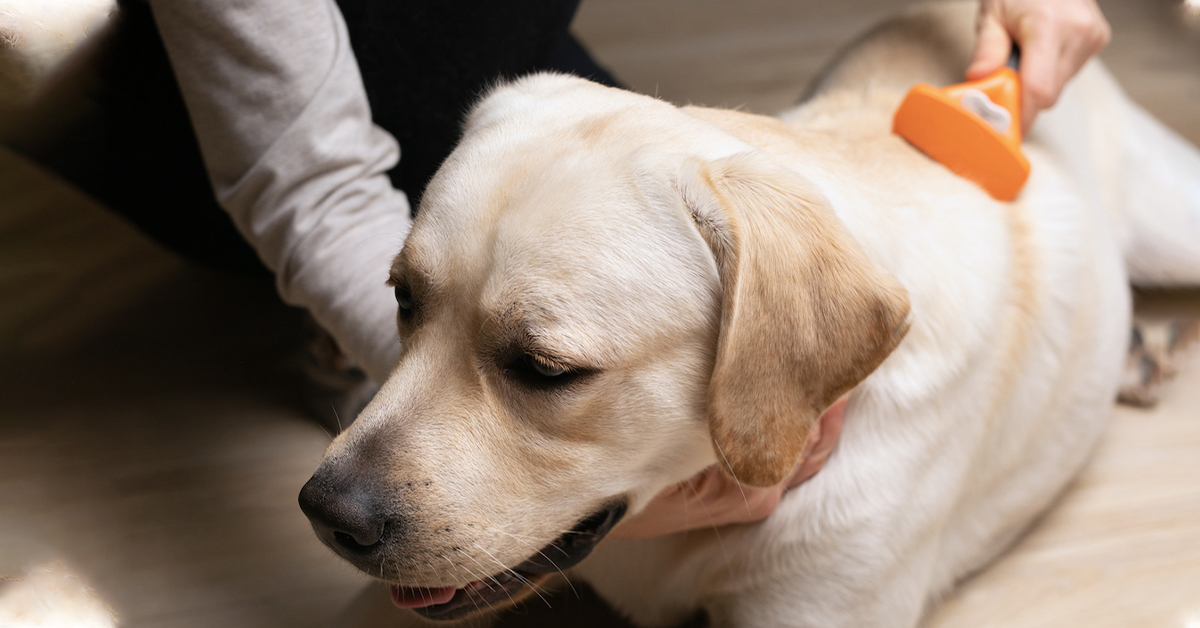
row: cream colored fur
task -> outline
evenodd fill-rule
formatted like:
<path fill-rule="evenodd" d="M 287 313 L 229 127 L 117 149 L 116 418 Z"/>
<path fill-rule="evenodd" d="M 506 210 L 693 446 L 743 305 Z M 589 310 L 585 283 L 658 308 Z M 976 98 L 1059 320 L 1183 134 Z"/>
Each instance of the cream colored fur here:
<path fill-rule="evenodd" d="M 1018 202 L 1002 205 L 890 134 L 890 117 L 906 89 L 919 79 L 944 84 L 961 76 L 971 51 L 973 4 L 919 9 L 883 26 L 840 58 L 803 104 L 775 119 L 729 111 L 686 108 L 564 76 L 538 75 L 497 88 L 471 113 L 462 142 L 431 183 L 392 280 L 413 294 L 414 316 L 400 322 L 405 353 L 378 396 L 326 455 L 383 477 L 394 506 L 405 512 L 405 534 L 371 575 L 411 587 L 460 586 L 512 567 L 614 497 L 626 499 L 635 512 L 662 488 L 719 462 L 745 481 L 768 484 L 792 466 L 814 417 L 847 388 L 852 390 L 841 443 L 819 475 L 786 495 L 776 513 L 761 523 L 638 541 L 609 539 L 573 572 L 641 625 L 666 627 L 704 608 L 717 626 L 915 626 L 937 596 L 1002 551 L 1056 496 L 1086 460 L 1111 411 L 1130 331 L 1129 278 L 1148 283 L 1200 283 L 1200 155 L 1132 104 L 1098 63 L 1087 65 L 1053 110 L 1043 113 L 1024 147 L 1034 171 Z M 513 378 L 513 359 L 523 354 L 586 373 L 564 386 L 538 389 Z"/>

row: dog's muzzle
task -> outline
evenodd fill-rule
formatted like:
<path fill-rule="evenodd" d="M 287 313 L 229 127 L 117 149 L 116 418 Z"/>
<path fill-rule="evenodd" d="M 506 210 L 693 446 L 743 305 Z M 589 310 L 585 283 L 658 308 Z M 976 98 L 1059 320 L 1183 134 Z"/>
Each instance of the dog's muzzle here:
<path fill-rule="evenodd" d="M 580 522 L 518 566 L 459 588 L 422 589 L 392 585 L 391 590 L 393 602 L 403 608 L 411 608 L 427 618 L 439 620 L 459 619 L 482 609 L 502 608 L 527 596 L 552 573 L 562 572 L 582 561 L 623 517 L 627 508 L 626 501 L 620 500 L 611 503 Z"/>
<path fill-rule="evenodd" d="M 612 500 L 518 565 L 460 587 L 427 588 L 391 585 L 392 598 L 396 606 L 412 609 L 432 619 L 457 619 L 481 609 L 504 607 L 530 594 L 553 573 L 562 572 L 580 563 L 622 518 L 628 508 L 625 499 Z M 381 575 L 378 568 L 385 546 L 402 549 L 406 520 L 380 497 L 384 492 L 364 474 L 353 474 L 338 465 L 323 465 L 304 486 L 299 495 L 300 506 L 320 540 L 349 562 L 370 575 Z"/>
<path fill-rule="evenodd" d="M 565 533 L 515 569 L 520 572 L 530 574 L 554 573 L 574 566 L 581 562 L 620 520 L 624 516 L 627 506 L 624 501 L 617 501 L 578 523 L 572 530 Z"/>

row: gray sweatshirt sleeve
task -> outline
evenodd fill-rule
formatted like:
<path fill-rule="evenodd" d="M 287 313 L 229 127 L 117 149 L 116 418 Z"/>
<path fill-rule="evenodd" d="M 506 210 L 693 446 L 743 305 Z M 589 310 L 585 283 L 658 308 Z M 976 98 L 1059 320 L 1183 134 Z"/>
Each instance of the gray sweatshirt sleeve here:
<path fill-rule="evenodd" d="M 267 266 L 276 274 L 278 291 L 286 302 L 306 308 L 375 382 L 384 380 L 400 354 L 392 292 L 385 284 L 391 259 L 398 252 L 411 225 L 408 202 L 403 193 L 394 189 L 386 173 L 399 159 L 399 147 L 390 134 L 373 124 L 359 70 L 350 47 L 345 23 L 333 0 L 150 0 L 151 6 L 189 110 L 216 197 Z"/>

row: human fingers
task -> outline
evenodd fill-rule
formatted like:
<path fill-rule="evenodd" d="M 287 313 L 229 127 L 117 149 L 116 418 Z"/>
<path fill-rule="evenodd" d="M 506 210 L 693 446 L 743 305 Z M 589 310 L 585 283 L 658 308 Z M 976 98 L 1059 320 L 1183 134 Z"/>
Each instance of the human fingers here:
<path fill-rule="evenodd" d="M 1022 83 L 1022 128 L 1027 133 L 1039 112 L 1054 105 L 1066 84 L 1090 58 L 1102 49 L 1111 38 L 1111 29 L 1094 0 L 1008 0 L 1001 14 L 1008 31 L 1016 40 L 1022 51 L 1021 67 L 1019 71 Z"/>
<path fill-rule="evenodd" d="M 782 484 L 771 487 L 752 487 L 741 485 L 718 466 L 714 465 L 691 481 L 687 496 L 691 509 L 702 513 L 706 525 L 715 526 L 758 521 L 771 514 L 777 506 L 786 487 Z"/>
<path fill-rule="evenodd" d="M 612 533 L 615 538 L 649 538 L 694 529 L 760 521 L 776 509 L 784 490 L 783 486 L 765 488 L 743 487 L 733 480 L 719 467 L 714 465 L 686 481 L 668 487 L 655 496 L 641 511 L 621 523 Z"/>
<path fill-rule="evenodd" d="M 839 441 L 844 419 L 844 413 L 848 398 L 842 397 L 823 413 L 809 440 L 801 462 L 785 484 L 790 489 L 806 481 L 815 475 L 824 465 Z"/>
<path fill-rule="evenodd" d="M 967 69 L 966 76 L 967 80 L 978 80 L 1001 68 L 1007 60 L 1011 52 L 1012 40 L 1007 30 L 999 17 L 994 10 L 989 10 L 989 3 L 984 3 L 981 7 L 978 25 L 977 41 L 972 62 Z"/>
<path fill-rule="evenodd" d="M 1021 80 L 1022 99 L 1021 108 L 1022 132 L 1027 134 L 1039 112 L 1055 104 L 1065 81 L 1060 75 L 1062 63 L 1060 59 L 1060 54 L 1063 41 L 1050 29 L 1051 25 L 1034 20 L 1025 26 L 1022 33 L 1018 35 L 1022 52 L 1019 72 Z"/>
<path fill-rule="evenodd" d="M 801 461 L 787 480 L 773 487 L 760 488 L 741 485 L 718 465 L 712 465 L 686 481 L 668 487 L 655 496 L 641 511 L 630 517 L 613 531 L 614 536 L 629 538 L 646 538 L 694 529 L 760 521 L 774 512 L 786 491 L 815 475 L 825 463 L 839 439 L 848 397 L 843 396 L 822 414 L 809 436 Z"/>

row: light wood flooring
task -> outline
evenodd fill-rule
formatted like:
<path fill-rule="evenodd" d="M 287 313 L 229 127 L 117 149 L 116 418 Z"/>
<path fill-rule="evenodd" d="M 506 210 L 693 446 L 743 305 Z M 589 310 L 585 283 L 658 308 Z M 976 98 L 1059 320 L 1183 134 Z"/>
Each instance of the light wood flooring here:
<path fill-rule="evenodd" d="M 296 505 L 296 493 L 314 468 L 329 437 L 302 409 L 302 382 L 293 363 L 299 336 L 298 316 L 275 299 L 271 285 L 196 269 L 158 248 L 93 202 L 6 151 L 0 150 L 0 576 L 18 574 L 31 565 L 61 558 L 120 613 L 125 628 L 307 627 L 401 623 L 375 589 L 361 595 L 365 580 L 319 545 Z M 930 620 L 936 627 L 1200 627 L 1200 361 L 1191 360 L 1155 411 L 1119 408 L 1096 457 L 1060 501 L 1011 551 L 948 598 Z M 632 88 L 677 102 L 733 106 L 769 113 L 786 107 L 840 44 L 904 4 L 879 0 L 584 0 L 575 28 L 601 60 Z M 1104 58 L 1135 99 L 1193 141 L 1200 144 L 1200 15 L 1190 17 L 1175 0 L 1104 0 L 1116 36 Z M 532 608 L 509 617 L 505 625 L 622 625 L 584 592 L 584 600 L 559 595 L 554 609 Z M 1152 294 L 1141 307 L 1200 315 L 1200 292 Z"/>

